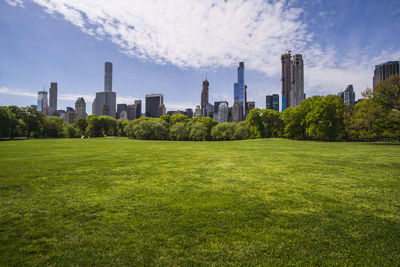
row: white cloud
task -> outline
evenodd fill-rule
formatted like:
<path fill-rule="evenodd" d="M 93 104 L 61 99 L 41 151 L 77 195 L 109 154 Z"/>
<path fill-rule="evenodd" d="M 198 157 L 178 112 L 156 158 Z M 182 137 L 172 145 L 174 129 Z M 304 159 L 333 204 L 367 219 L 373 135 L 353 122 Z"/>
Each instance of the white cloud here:
<path fill-rule="evenodd" d="M 245 61 L 247 69 L 260 71 L 280 82 L 280 54 L 288 49 L 303 54 L 305 65 L 305 89 L 308 94 L 320 94 L 335 93 L 339 90 L 343 90 L 347 84 L 354 84 L 357 91 L 364 90 L 366 86 L 371 86 L 374 65 L 387 58 L 384 54 L 371 58 L 362 57 L 363 49 L 357 54 L 344 55 L 333 47 L 321 47 L 315 43 L 314 34 L 303 20 L 304 9 L 292 7 L 292 1 L 278 0 L 237 0 L 233 1 L 215 0 L 120 0 L 116 1 L 102 0 L 93 1 L 87 0 L 32 0 L 53 15 L 60 14 L 66 20 L 79 27 L 82 31 L 99 39 L 109 39 L 120 47 L 121 51 L 128 55 L 159 64 L 170 64 L 183 68 L 202 68 L 235 67 L 238 61 Z M 11 5 L 23 5 L 22 0 L 5 0 Z M 394 59 L 398 58 L 400 51 L 394 50 L 390 52 Z M 332 12 L 320 11 L 319 16 L 332 15 Z"/>
<path fill-rule="evenodd" d="M 108 37 L 111 41 L 119 45 L 124 53 L 133 56 L 161 64 L 169 63 L 183 68 L 190 67 L 198 68 L 203 67 L 231 67 L 236 65 L 238 61 L 245 61 L 247 68 L 264 72 L 270 75 L 277 74 L 280 53 L 290 47 L 301 50 L 311 37 L 306 30 L 306 25 L 299 19 L 303 9 L 291 7 L 283 0 L 269 2 L 264 0 L 236 1 L 210 0 L 171 0 L 167 1 L 151 0 L 123 0 L 115 1 L 101 0 L 95 1 L 73 0 L 33 0 L 38 4 L 44 7 L 47 12 L 51 14 L 59 13 L 68 21 L 79 27 L 83 31 L 98 38 Z"/>
<path fill-rule="evenodd" d="M 12 6 L 19 6 L 23 8 L 24 8 L 24 4 L 22 0 L 5 0 L 7 4 L 8 4 Z"/>
<path fill-rule="evenodd" d="M 36 92 L 36 94 L 31 92 L 19 89 L 10 89 L 6 87 L 0 87 L 0 94 L 11 95 L 19 96 L 32 97 L 36 97 L 38 96 Z"/>

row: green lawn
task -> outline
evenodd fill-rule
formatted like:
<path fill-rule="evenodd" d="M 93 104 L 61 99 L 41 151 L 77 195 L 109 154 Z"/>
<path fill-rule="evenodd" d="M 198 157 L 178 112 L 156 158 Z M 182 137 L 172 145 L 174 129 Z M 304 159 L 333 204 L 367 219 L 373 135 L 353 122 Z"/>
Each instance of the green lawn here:
<path fill-rule="evenodd" d="M 57 139 L 0 142 L 0 265 L 216 265 L 383 265 L 394 266 L 400 264 L 400 145 L 385 143 L 338 143 L 295 141 L 276 139 L 216 142 L 135 141 L 124 138 L 112 139 Z"/>

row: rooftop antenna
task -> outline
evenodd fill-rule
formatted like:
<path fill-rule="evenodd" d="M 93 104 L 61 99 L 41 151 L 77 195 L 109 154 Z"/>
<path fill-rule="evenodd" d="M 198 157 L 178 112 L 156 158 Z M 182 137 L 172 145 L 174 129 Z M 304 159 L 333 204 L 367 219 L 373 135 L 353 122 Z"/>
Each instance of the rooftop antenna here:
<path fill-rule="evenodd" d="M 205 78 L 207 81 L 207 71 L 206 74 Z"/>

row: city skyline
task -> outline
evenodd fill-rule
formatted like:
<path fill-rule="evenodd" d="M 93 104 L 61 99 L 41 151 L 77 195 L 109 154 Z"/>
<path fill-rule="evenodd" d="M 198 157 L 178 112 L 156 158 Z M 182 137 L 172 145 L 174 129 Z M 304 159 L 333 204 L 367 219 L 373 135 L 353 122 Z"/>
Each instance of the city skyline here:
<path fill-rule="evenodd" d="M 198 97 L 204 75 L 208 72 L 209 90 L 209 102 L 226 101 L 233 105 L 232 83 L 236 81 L 235 67 L 243 60 L 246 65 L 246 83 L 248 87 L 248 98 L 255 102 L 257 107 L 263 108 L 265 104 L 265 95 L 280 94 L 280 55 L 288 50 L 302 54 L 304 59 L 304 90 L 308 96 L 334 94 L 344 90 L 348 84 L 353 84 L 357 99 L 366 87 L 372 88 L 372 81 L 375 65 L 390 61 L 397 61 L 400 57 L 400 52 L 396 45 L 400 37 L 391 34 L 399 25 L 398 13 L 399 7 L 396 1 L 388 1 L 383 5 L 369 1 L 356 1 L 350 4 L 345 1 L 330 3 L 326 1 L 309 1 L 301 3 L 250 1 L 251 6 L 241 1 L 234 3 L 215 1 L 200 3 L 196 12 L 209 15 L 204 23 L 210 28 L 209 34 L 202 28 L 195 32 L 197 37 L 175 45 L 172 51 L 168 40 L 161 44 L 155 43 L 165 50 L 155 51 L 152 45 L 141 46 L 135 38 L 148 26 L 158 26 L 151 31 L 157 38 L 160 28 L 171 34 L 172 41 L 176 36 L 173 30 L 185 37 L 193 27 L 200 25 L 198 20 L 189 20 L 185 29 L 148 24 L 144 14 L 138 14 L 137 22 L 121 17 L 119 22 L 127 27 L 127 32 L 121 31 L 120 37 L 115 36 L 100 24 L 93 23 L 92 30 L 86 18 L 100 15 L 90 13 L 90 3 L 83 1 L 81 6 L 77 6 L 73 0 L 64 11 L 64 2 L 18 1 L 0 1 L 0 7 L 4 14 L 0 20 L 0 32 L 4 38 L 0 50 L 3 60 L 0 64 L 0 105 L 13 105 L 26 106 L 36 103 L 37 93 L 45 84 L 47 91 L 51 81 L 58 82 L 58 110 L 72 105 L 78 97 L 83 97 L 87 103 L 87 113 L 91 114 L 91 105 L 96 92 L 103 90 L 104 61 L 114 62 L 113 90 L 117 92 L 117 103 L 133 104 L 136 99 L 144 100 L 146 94 L 161 93 L 165 95 L 165 106 L 170 110 L 193 108 L 199 104 Z M 239 9 L 238 20 L 242 18 L 257 30 L 249 31 L 242 28 L 235 19 L 227 20 L 226 27 L 220 29 L 213 26 L 222 19 L 226 19 Z M 138 2 L 125 3 L 121 1 L 120 5 L 126 5 L 125 14 L 135 14 L 135 10 L 142 11 L 146 8 Z M 117 15 L 108 4 L 100 1 L 97 7 L 105 11 L 113 18 Z M 191 7 L 196 4 L 190 1 L 178 2 L 162 4 L 168 7 L 178 4 L 184 8 Z M 228 41 L 215 43 L 209 35 L 219 33 Z M 247 15 L 260 12 L 258 24 Z M 157 19 L 162 22 L 172 18 L 168 12 Z M 142 56 L 133 52 L 132 45 L 145 52 Z M 150 0 L 151 12 L 160 12 Z M 201 44 L 201 51 L 193 42 L 194 39 Z M 273 36 L 277 33 L 281 30 L 275 42 Z M 116 7 L 115 12 L 122 11 L 121 7 Z M 218 52 L 232 45 L 223 53 Z M 276 29 L 267 26 L 277 25 Z M 103 29 L 104 35 L 98 35 Z M 366 39 L 359 36 L 371 36 Z M 159 51 L 168 51 L 165 55 Z"/>

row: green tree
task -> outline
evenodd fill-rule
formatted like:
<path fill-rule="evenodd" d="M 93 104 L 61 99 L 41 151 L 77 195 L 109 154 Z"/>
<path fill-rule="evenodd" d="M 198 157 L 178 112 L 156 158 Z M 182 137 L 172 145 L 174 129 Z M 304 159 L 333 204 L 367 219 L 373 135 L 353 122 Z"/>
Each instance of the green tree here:
<path fill-rule="evenodd" d="M 120 119 L 118 119 L 117 122 L 117 135 L 120 136 L 127 136 L 126 132 L 125 131 L 126 126 L 128 125 L 128 121 Z"/>
<path fill-rule="evenodd" d="M 195 121 L 191 126 L 190 132 L 189 136 L 191 140 L 198 141 L 202 141 L 207 140 L 208 135 L 208 131 L 207 127 L 204 123 L 200 121 Z"/>
<path fill-rule="evenodd" d="M 149 118 L 143 117 L 134 121 L 130 121 L 127 127 L 125 128 L 128 135 L 130 137 L 143 140 L 168 140 L 169 134 L 167 124 L 164 120 L 157 118 Z"/>
<path fill-rule="evenodd" d="M 167 115 L 163 115 L 159 118 L 162 120 L 166 122 L 168 127 L 169 127 L 170 123 L 171 116 Z"/>
<path fill-rule="evenodd" d="M 218 122 L 214 120 L 209 117 L 202 117 L 200 120 L 204 125 L 206 128 L 206 136 L 205 140 L 211 140 L 211 132 L 212 128 L 218 124 Z"/>
<path fill-rule="evenodd" d="M 50 138 L 55 138 L 64 137 L 64 121 L 59 117 L 52 116 L 48 116 L 44 118 L 43 131 L 43 137 Z"/>
<path fill-rule="evenodd" d="M 246 121 L 248 124 L 250 134 L 251 138 L 264 138 L 265 136 L 265 132 L 264 125 L 262 117 L 263 114 L 261 109 L 257 108 L 250 110 L 249 114 L 246 119 Z"/>
<path fill-rule="evenodd" d="M 249 126 L 247 121 L 242 121 L 238 123 L 235 130 L 234 139 L 237 140 L 244 140 L 249 138 L 250 137 L 250 133 Z"/>
<path fill-rule="evenodd" d="M 0 136 L 3 137 L 9 137 L 11 132 L 11 125 L 12 115 L 8 107 L 4 106 L 0 106 Z"/>
<path fill-rule="evenodd" d="M 23 108 L 24 113 L 23 118 L 26 128 L 26 135 L 28 139 L 29 139 L 32 134 L 36 137 L 38 137 L 41 135 L 41 131 L 42 131 L 45 118 L 45 114 L 42 112 L 36 110 L 36 109 L 29 107 L 25 107 L 27 108 Z"/>
<path fill-rule="evenodd" d="M 264 133 L 261 135 L 264 137 L 279 137 L 283 135 L 284 127 L 284 123 L 281 118 L 280 113 L 281 112 L 269 109 L 263 109 L 261 113 L 261 120 L 263 125 L 262 129 L 264 129 Z"/>
<path fill-rule="evenodd" d="M 346 130 L 347 134 L 351 140 L 367 140 L 372 141 L 388 139 L 400 139 L 400 112 L 396 110 L 387 108 L 372 99 L 365 99 L 355 105 L 352 115 L 347 125 Z"/>
<path fill-rule="evenodd" d="M 372 94 L 373 99 L 377 104 L 382 106 L 391 110 L 394 109 L 400 112 L 400 74 L 390 76 L 388 79 L 383 81 L 376 84 L 373 90 L 369 89 L 362 94 L 368 98 L 370 98 Z"/>
<path fill-rule="evenodd" d="M 84 135 L 86 130 L 87 124 L 87 120 L 84 118 L 78 118 L 74 123 L 75 129 L 76 127 L 79 131 L 79 134 L 82 135 Z"/>
<path fill-rule="evenodd" d="M 311 110 L 307 113 L 306 118 L 306 122 L 307 126 L 306 131 L 307 136 L 312 139 L 334 141 L 343 138 L 344 128 L 343 118 L 344 106 L 344 102 L 339 96 L 335 95 L 328 95 L 328 96 L 315 99 L 315 101 L 311 102 Z"/>
<path fill-rule="evenodd" d="M 171 116 L 170 119 L 169 124 L 170 122 L 170 126 L 174 125 L 176 123 L 181 122 L 185 122 L 185 124 L 188 120 L 188 117 L 186 115 L 180 114 L 175 114 Z"/>
<path fill-rule="evenodd" d="M 76 128 L 76 126 L 72 124 L 69 124 L 64 127 L 64 133 L 65 137 L 70 138 L 77 138 L 81 136 L 80 133 L 81 133 L 80 129 Z"/>
<path fill-rule="evenodd" d="M 85 130 L 85 135 L 89 137 L 98 137 L 102 136 L 102 126 L 100 122 L 98 117 L 95 115 L 90 115 L 86 117 L 87 125 L 87 126 Z"/>
<path fill-rule="evenodd" d="M 235 138 L 235 134 L 237 126 L 237 124 L 236 123 L 228 122 L 223 122 L 225 123 L 220 123 L 212 128 L 211 135 L 212 139 L 217 141 L 234 140 Z"/>
<path fill-rule="evenodd" d="M 105 115 L 103 115 L 98 117 L 100 125 L 101 125 L 102 132 L 102 136 L 116 136 L 117 134 L 117 120 L 112 117 Z"/>
<path fill-rule="evenodd" d="M 190 128 L 185 122 L 181 121 L 179 122 L 175 122 L 170 128 L 170 135 L 172 140 L 183 141 L 189 140 Z M 172 118 L 174 116 L 173 114 Z"/>
<path fill-rule="evenodd" d="M 23 109 L 20 108 L 16 106 L 9 106 L 8 108 L 10 112 L 10 122 L 9 126 L 10 132 L 9 136 L 10 136 L 12 140 L 15 136 L 21 136 L 25 134 L 21 133 L 24 130 L 25 126 L 23 119 L 25 115 Z"/>
<path fill-rule="evenodd" d="M 306 115 L 305 110 L 301 105 L 297 107 L 291 107 L 284 110 L 281 114 L 281 118 L 284 123 L 284 136 L 291 139 L 306 139 L 306 134 L 305 119 Z"/>

